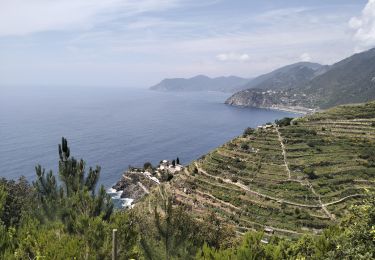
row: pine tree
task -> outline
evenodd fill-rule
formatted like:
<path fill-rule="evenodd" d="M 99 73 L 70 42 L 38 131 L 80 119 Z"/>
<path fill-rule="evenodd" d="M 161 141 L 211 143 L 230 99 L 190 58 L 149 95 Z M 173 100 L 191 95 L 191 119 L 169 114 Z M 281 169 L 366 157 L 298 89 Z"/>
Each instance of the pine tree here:
<path fill-rule="evenodd" d="M 73 230 L 74 222 L 77 216 L 81 214 L 87 215 L 91 217 L 101 216 L 104 220 L 108 220 L 113 210 L 113 204 L 109 195 L 105 191 L 102 185 L 96 195 L 96 188 L 100 175 L 101 168 L 97 165 L 94 169 L 90 167 L 86 175 L 85 163 L 82 159 L 78 161 L 73 157 L 70 157 L 70 149 L 67 141 L 63 136 L 62 143 L 58 145 L 59 157 L 59 176 L 61 183 L 59 187 L 55 177 L 51 170 L 46 174 L 44 169 L 39 165 L 36 168 L 37 179 L 33 184 L 37 192 L 37 196 L 41 204 L 45 214 L 49 219 L 60 218 L 67 226 L 69 230 Z"/>

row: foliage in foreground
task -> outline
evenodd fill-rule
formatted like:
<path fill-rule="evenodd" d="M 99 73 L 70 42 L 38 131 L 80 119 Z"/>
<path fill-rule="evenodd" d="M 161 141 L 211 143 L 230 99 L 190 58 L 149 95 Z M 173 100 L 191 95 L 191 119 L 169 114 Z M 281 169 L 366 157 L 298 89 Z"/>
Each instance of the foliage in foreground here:
<path fill-rule="evenodd" d="M 375 259 L 375 196 L 373 195 L 365 199 L 363 205 L 353 205 L 349 213 L 340 224 L 328 228 L 320 235 L 305 235 L 296 241 L 292 241 L 275 237 L 272 237 L 268 244 L 262 243 L 263 233 L 257 232 L 250 232 L 245 235 L 240 245 L 224 250 L 220 249 L 218 250 L 206 245 L 197 253 L 197 259 L 224 259 L 222 260 L 235 259 L 245 260 L 252 259 Z"/>
<path fill-rule="evenodd" d="M 70 152 L 65 139 L 60 149 L 59 175 L 60 179 L 59 185 L 52 172 L 46 173 L 41 167 L 37 167 L 37 180 L 32 186 L 23 178 L 16 182 L 0 179 L 0 259 L 111 259 L 111 232 L 115 227 L 118 231 L 118 251 L 119 259 L 278 259 L 375 259 L 375 198 L 372 193 L 360 205 L 353 205 L 349 214 L 339 224 L 326 229 L 322 235 L 305 235 L 294 241 L 271 236 L 268 244 L 261 242 L 267 235 L 257 232 L 246 233 L 239 241 L 232 228 L 224 225 L 213 213 L 198 220 L 190 216 L 190 212 L 182 206 L 175 206 L 169 194 L 160 186 L 162 198 L 148 210 L 113 211 L 111 199 L 100 188 L 98 194 L 95 188 L 100 171 L 98 167 L 94 170 L 90 169 L 86 176 L 84 160 L 78 161 L 70 157 Z"/>

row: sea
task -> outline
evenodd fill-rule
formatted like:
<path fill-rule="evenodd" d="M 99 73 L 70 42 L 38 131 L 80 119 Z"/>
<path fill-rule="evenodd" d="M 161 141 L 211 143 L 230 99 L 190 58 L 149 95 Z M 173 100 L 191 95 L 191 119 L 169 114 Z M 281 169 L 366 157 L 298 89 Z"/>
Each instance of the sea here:
<path fill-rule="evenodd" d="M 232 107 L 223 103 L 230 94 L 218 92 L 158 92 L 140 88 L 102 87 L 32 87 L 0 87 L 0 177 L 14 180 L 24 175 L 31 183 L 35 178 L 35 166 L 39 164 L 44 168 L 57 174 L 58 164 L 58 145 L 63 137 L 67 138 L 72 156 L 78 159 L 83 158 L 89 166 L 101 166 L 100 184 L 104 185 L 116 201 L 121 195 L 110 188 L 118 181 L 129 166 L 141 166 L 146 162 L 150 162 L 154 165 L 165 159 L 171 160 L 179 157 L 181 164 L 187 164 L 218 146 L 241 134 L 246 127 L 253 127 L 285 117 L 295 117 L 300 115 L 286 112 L 264 109 Z M 130 200 L 124 200 L 123 204 L 128 204 Z"/>

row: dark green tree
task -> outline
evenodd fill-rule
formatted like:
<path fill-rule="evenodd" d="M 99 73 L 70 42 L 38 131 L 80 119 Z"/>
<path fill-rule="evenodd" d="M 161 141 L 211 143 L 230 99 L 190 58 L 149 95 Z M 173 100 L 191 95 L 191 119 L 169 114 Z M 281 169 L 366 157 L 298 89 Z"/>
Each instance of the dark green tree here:
<path fill-rule="evenodd" d="M 148 170 L 153 168 L 152 164 L 150 163 L 152 162 L 145 162 L 143 168 L 144 170 Z"/>
<path fill-rule="evenodd" d="M 96 193 L 96 188 L 100 175 L 100 167 L 98 166 L 94 169 L 90 168 L 86 175 L 85 163 L 82 159 L 78 161 L 73 157 L 70 156 L 70 150 L 66 139 L 62 137 L 62 143 L 58 146 L 59 156 L 59 172 L 60 184 L 59 186 L 52 171 L 48 171 L 47 175 L 45 171 L 39 164 L 36 168 L 37 179 L 33 184 L 37 193 L 37 197 L 44 212 L 48 219 L 61 219 L 67 226 L 69 231 L 73 231 L 75 220 L 81 213 L 90 217 L 96 217 L 100 216 L 103 220 L 108 220 L 113 210 L 113 204 L 109 195 L 107 195 L 103 186 Z"/>
<path fill-rule="evenodd" d="M 27 181 L 25 177 L 20 177 L 18 181 L 11 180 L 7 180 L 4 178 L 0 179 L 0 191 L 2 188 L 7 196 L 3 198 L 5 198 L 4 203 L 0 210 L 0 219 L 6 227 L 19 226 L 21 219 L 24 214 L 31 214 L 32 205 L 35 200 L 35 193 L 30 185 Z"/>

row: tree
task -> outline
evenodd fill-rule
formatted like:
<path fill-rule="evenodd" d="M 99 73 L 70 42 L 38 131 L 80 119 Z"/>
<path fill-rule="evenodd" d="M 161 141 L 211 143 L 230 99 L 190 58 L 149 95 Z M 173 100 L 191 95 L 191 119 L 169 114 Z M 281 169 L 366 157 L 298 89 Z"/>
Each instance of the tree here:
<path fill-rule="evenodd" d="M 78 161 L 73 157 L 70 157 L 70 150 L 66 139 L 62 137 L 62 143 L 58 146 L 60 160 L 59 161 L 59 176 L 61 185 L 58 185 L 55 177 L 52 171 L 46 172 L 40 165 L 36 166 L 36 171 L 37 179 L 33 184 L 45 216 L 49 219 L 59 219 L 63 221 L 68 229 L 73 233 L 75 222 L 79 215 L 86 215 L 90 217 L 96 217 L 100 216 L 103 220 L 108 220 L 113 210 L 113 204 L 110 197 L 105 191 L 102 185 L 96 194 L 96 187 L 100 174 L 100 167 L 98 166 L 93 170 L 90 166 L 88 174 L 86 174 L 85 167 L 85 163 L 82 159 Z"/>
<path fill-rule="evenodd" d="M 288 117 L 284 117 L 286 118 L 283 118 L 279 120 L 275 120 L 275 123 L 279 126 L 286 126 L 290 125 L 292 120 L 294 119 L 289 117 Z"/>
<path fill-rule="evenodd" d="M 249 149 L 249 145 L 246 143 L 242 143 L 241 145 L 241 149 L 246 150 L 248 150 Z"/>
<path fill-rule="evenodd" d="M 164 186 L 160 186 L 158 201 L 158 206 L 155 206 L 152 218 L 144 217 L 143 213 L 142 216 L 138 216 L 139 220 L 139 225 L 141 239 L 140 242 L 144 255 L 146 259 L 192 259 L 197 249 L 201 244 L 201 241 L 196 239 L 202 236 L 197 235 L 199 231 L 196 221 L 188 215 L 184 207 L 174 207 L 172 198 L 165 189 Z"/>
<path fill-rule="evenodd" d="M 311 179 L 317 179 L 318 177 L 315 172 L 313 168 L 304 168 L 303 172 L 308 175 L 308 178 Z"/>
<path fill-rule="evenodd" d="M 25 177 L 21 176 L 17 182 L 12 180 L 7 180 L 4 178 L 0 179 L 0 190 L 2 189 L 6 195 L 3 199 L 4 199 L 4 203 L 0 210 L 0 219 L 6 227 L 15 226 L 17 227 L 20 223 L 22 215 L 26 212 L 31 215 L 32 205 L 35 198 L 35 193 L 27 181 Z"/>
<path fill-rule="evenodd" d="M 243 133 L 243 137 L 246 137 L 254 133 L 256 131 L 252 128 L 249 127 L 245 129 Z"/>
<path fill-rule="evenodd" d="M 153 167 L 151 163 L 152 162 L 145 162 L 143 168 L 145 171 L 151 169 L 151 171 Z"/>

